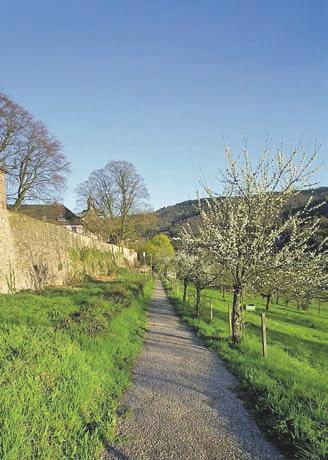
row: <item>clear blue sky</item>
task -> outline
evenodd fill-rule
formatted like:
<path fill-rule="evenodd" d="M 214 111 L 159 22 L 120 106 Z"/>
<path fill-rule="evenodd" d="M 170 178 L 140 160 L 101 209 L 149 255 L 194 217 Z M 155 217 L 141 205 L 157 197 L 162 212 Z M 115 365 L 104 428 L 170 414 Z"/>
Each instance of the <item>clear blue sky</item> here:
<path fill-rule="evenodd" d="M 238 0 L 92 0 L 86 1 L 64 0 L 2 0 L 0 10 L 0 88 L 46 123 L 49 128 L 64 144 L 64 150 L 73 168 L 64 202 L 75 208 L 74 187 L 94 169 L 113 159 L 126 159 L 133 162 L 147 183 L 154 208 L 193 198 L 199 182 L 199 170 L 212 184 L 224 162 L 223 149 L 224 141 L 238 151 L 245 135 L 256 154 L 263 146 L 267 135 L 277 142 L 283 141 L 287 147 L 298 142 L 302 134 L 306 143 L 313 135 L 322 144 L 321 159 L 328 155 L 327 111 L 328 70 L 327 61 L 328 2 L 324 0 L 278 0 L 272 1 Z M 318 175 L 322 185 L 328 185 L 327 167 Z"/>

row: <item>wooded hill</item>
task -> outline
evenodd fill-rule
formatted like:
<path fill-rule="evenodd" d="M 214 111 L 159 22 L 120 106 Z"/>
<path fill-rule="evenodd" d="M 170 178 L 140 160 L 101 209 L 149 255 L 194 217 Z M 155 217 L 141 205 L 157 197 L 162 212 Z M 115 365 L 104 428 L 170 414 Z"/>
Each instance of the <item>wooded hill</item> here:
<path fill-rule="evenodd" d="M 155 214 L 157 218 L 157 228 L 158 232 L 166 233 L 171 237 L 176 237 L 182 225 L 188 222 L 192 225 L 196 223 L 197 221 L 198 214 L 195 206 L 198 200 L 188 200 L 183 202 L 157 210 Z M 317 214 L 321 217 L 321 235 L 328 235 L 328 187 L 320 187 L 313 189 L 305 190 L 296 195 L 290 203 L 289 209 L 285 209 L 287 213 L 291 210 L 294 212 L 304 207 L 312 194 L 313 196 L 313 200 L 311 206 L 314 207 L 320 203 L 325 202 L 320 208 L 314 211 Z"/>

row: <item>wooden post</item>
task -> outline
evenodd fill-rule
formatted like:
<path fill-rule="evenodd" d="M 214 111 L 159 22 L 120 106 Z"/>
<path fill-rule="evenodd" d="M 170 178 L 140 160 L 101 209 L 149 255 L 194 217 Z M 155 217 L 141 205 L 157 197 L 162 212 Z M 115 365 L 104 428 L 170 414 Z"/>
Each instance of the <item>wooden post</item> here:
<path fill-rule="evenodd" d="M 143 252 L 144 266 L 144 272 L 145 278 L 147 281 L 148 276 L 147 278 L 147 274 L 146 259 L 146 252 Z M 123 247 L 122 250 L 123 252 Z"/>
<path fill-rule="evenodd" d="M 263 357 L 267 357 L 267 343 L 266 328 L 265 317 L 265 313 L 261 313 L 261 328 L 262 346 L 262 353 Z"/>
<path fill-rule="evenodd" d="M 212 299 L 210 299 L 210 320 L 212 323 L 213 319 L 213 312 L 212 303 Z"/>
<path fill-rule="evenodd" d="M 230 310 L 230 306 L 228 303 L 228 317 L 229 329 L 229 333 L 231 337 L 232 334 L 232 320 Z"/>

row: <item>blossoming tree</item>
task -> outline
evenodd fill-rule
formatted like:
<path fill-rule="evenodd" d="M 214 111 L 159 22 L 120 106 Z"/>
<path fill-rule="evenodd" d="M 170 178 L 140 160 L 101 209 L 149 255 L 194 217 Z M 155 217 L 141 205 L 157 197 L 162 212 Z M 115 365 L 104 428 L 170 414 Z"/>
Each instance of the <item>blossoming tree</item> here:
<path fill-rule="evenodd" d="M 227 167 L 222 174 L 224 189 L 222 197 L 206 187 L 208 199 L 199 202 L 200 223 L 196 231 L 187 225 L 183 231 L 186 244 L 198 248 L 211 255 L 217 266 L 228 274 L 233 292 L 232 319 L 232 340 L 237 345 L 242 338 L 243 322 L 240 296 L 247 290 L 255 290 L 267 276 L 274 277 L 276 273 L 302 273 L 302 267 L 306 267 L 310 260 L 322 259 L 322 263 L 312 263 L 313 277 L 326 260 L 325 241 L 315 246 L 311 243 L 319 225 L 319 220 L 308 213 L 311 204 L 310 200 L 303 210 L 284 216 L 283 212 L 291 198 L 301 189 L 307 187 L 314 172 L 313 165 L 316 155 L 300 154 L 297 149 L 286 155 L 279 149 L 273 156 L 267 149 L 253 165 L 246 147 L 239 158 L 235 159 L 230 149 L 226 149 Z"/>
<path fill-rule="evenodd" d="M 205 251 L 201 248 L 193 247 L 190 251 L 180 250 L 176 258 L 176 263 L 178 266 L 177 274 L 184 282 L 184 299 L 185 301 L 186 287 L 187 283 L 191 283 L 194 285 L 196 292 L 195 308 L 197 317 L 200 315 L 201 299 L 201 294 L 202 290 L 211 287 L 215 287 L 220 274 L 214 262 L 214 259 Z M 180 240 L 184 244 L 184 234 L 182 234 Z"/>

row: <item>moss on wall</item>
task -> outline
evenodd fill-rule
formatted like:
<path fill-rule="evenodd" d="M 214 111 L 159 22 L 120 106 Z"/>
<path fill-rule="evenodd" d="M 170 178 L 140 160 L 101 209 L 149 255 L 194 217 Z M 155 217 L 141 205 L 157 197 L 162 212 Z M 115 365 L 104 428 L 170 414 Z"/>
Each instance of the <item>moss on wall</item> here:
<path fill-rule="evenodd" d="M 98 274 L 107 274 L 117 265 L 135 265 L 137 257 L 134 251 L 107 244 L 87 236 L 73 233 L 64 228 L 37 220 L 14 212 L 2 211 L 0 215 L 0 292 L 5 292 L 23 289 L 37 289 L 46 285 L 58 285 L 80 279 L 84 276 L 94 276 Z"/>

